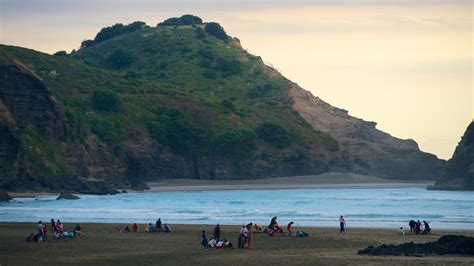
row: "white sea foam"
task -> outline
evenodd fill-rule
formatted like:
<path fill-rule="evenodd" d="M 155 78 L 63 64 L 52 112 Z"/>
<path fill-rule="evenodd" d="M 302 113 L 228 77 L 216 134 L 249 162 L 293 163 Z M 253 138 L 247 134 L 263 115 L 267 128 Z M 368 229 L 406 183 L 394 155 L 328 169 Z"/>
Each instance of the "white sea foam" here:
<path fill-rule="evenodd" d="M 33 222 L 39 220 L 59 219 L 66 222 L 108 222 L 127 223 L 136 222 L 143 223 L 152 222 L 161 217 L 163 221 L 170 223 L 238 224 L 250 222 L 266 224 L 272 216 L 278 216 L 282 223 L 292 220 L 297 225 L 326 226 L 337 226 L 339 214 L 345 215 L 348 226 L 367 227 L 406 227 L 410 219 L 430 221 L 432 228 L 457 229 L 467 229 L 474 230 L 474 192 L 429 191 L 419 188 L 398 188 L 396 189 L 292 189 L 270 190 L 237 190 L 193 192 L 156 192 L 132 193 L 104 196 L 82 195 L 80 200 L 69 201 L 65 200 L 56 201 L 54 197 L 40 197 L 36 199 L 17 198 L 7 203 L 0 203 L 0 221 L 10 221 Z"/>

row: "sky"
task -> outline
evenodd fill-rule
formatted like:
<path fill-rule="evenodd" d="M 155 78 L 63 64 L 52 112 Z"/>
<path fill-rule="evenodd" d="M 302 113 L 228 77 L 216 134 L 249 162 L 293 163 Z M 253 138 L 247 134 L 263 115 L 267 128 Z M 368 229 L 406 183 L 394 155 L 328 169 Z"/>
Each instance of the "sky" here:
<path fill-rule="evenodd" d="M 436 1 L 432 0 L 410 1 L 376 0 L 269 0 L 237 1 L 205 0 L 201 1 L 181 0 L 139 0 L 135 1 L 119 0 L 0 0 L 0 43 L 25 47 L 48 53 L 65 50 L 77 49 L 83 39 L 92 39 L 101 28 L 118 23 L 128 23 L 139 20 L 153 26 L 167 18 L 188 14 L 200 16 L 204 21 L 215 21 L 220 23 L 230 35 L 239 38 L 243 47 L 253 54 L 261 56 L 265 62 L 302 87 L 335 106 L 348 110 L 350 115 L 377 122 L 377 128 L 399 138 L 416 140 L 423 151 L 432 153 L 443 159 L 449 159 L 467 126 L 474 119 L 473 70 L 473 5 L 471 1 Z"/>

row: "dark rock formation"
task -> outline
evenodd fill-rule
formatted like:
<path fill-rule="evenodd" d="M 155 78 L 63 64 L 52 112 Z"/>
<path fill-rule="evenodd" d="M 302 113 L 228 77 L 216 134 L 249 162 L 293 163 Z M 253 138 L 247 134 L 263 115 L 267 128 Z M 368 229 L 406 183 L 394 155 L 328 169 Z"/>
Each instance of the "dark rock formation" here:
<path fill-rule="evenodd" d="M 37 190 L 42 191 L 57 191 L 65 188 L 75 191 L 96 194 L 108 194 L 113 193 L 113 186 L 105 182 L 92 182 L 87 179 L 112 180 L 116 183 L 121 183 L 123 176 L 117 169 L 122 166 L 111 161 L 107 153 L 106 147 L 95 138 L 91 138 L 85 143 L 77 139 L 66 118 L 63 107 L 50 92 L 39 77 L 25 65 L 0 50 L 0 183 L 0 187 L 9 191 Z"/>
<path fill-rule="evenodd" d="M 416 244 L 412 242 L 398 245 L 389 245 L 383 244 L 377 247 L 370 246 L 357 252 L 360 255 L 386 256 L 384 255 L 400 256 L 402 255 L 407 256 L 440 255 L 456 254 L 463 255 L 474 255 L 474 238 L 464 236 L 448 235 L 440 238 L 439 241 L 420 244 Z"/>
<path fill-rule="evenodd" d="M 451 159 L 447 161 L 443 179 L 436 182 L 435 185 L 428 187 L 428 189 L 437 190 L 467 190 L 474 191 L 474 122 L 471 122 L 458 145 Z"/>
<path fill-rule="evenodd" d="M 292 107 L 315 129 L 328 133 L 338 141 L 343 157 L 346 161 L 347 171 L 359 174 L 376 176 L 394 179 L 436 179 L 440 177 L 445 163 L 434 155 L 420 151 L 417 144 L 414 140 L 402 140 L 376 129 L 376 123 L 363 120 L 349 115 L 347 111 L 334 107 L 295 84 L 288 92 L 288 96 L 293 102 Z"/>
<path fill-rule="evenodd" d="M 72 194 L 73 193 L 67 192 L 61 192 L 59 196 L 58 196 L 56 200 L 66 199 L 69 200 L 76 200 L 81 198 L 77 196 Z"/>
<path fill-rule="evenodd" d="M 0 191 L 0 202 L 8 201 L 12 199 L 8 193 L 9 192 L 4 191 Z"/>

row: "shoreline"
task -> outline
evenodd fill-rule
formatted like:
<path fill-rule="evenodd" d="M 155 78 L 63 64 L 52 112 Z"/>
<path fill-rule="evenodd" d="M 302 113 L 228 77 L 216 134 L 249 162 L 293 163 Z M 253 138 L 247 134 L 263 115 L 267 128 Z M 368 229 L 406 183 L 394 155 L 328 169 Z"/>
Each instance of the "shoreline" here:
<path fill-rule="evenodd" d="M 186 179 L 165 179 L 146 182 L 150 189 L 141 191 L 140 190 L 124 189 L 128 192 L 169 192 L 192 191 L 242 190 L 264 190 L 287 189 L 379 189 L 402 188 L 426 188 L 435 183 L 435 181 L 417 180 L 395 180 L 385 179 L 373 176 L 358 175 L 350 173 L 338 173 L 333 172 L 317 175 L 297 176 L 242 180 L 208 180 Z M 59 192 L 55 193 L 49 192 L 8 192 L 12 198 L 22 198 L 59 195 Z M 72 193 L 79 195 L 81 193 Z"/>

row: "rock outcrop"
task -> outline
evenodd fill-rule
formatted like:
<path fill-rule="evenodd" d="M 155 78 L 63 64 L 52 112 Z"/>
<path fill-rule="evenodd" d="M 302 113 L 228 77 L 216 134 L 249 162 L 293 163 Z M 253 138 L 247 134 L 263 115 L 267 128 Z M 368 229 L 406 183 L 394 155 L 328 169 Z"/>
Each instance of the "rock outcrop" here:
<path fill-rule="evenodd" d="M 474 255 L 474 238 L 472 237 L 451 235 L 441 236 L 436 242 L 417 244 L 411 242 L 398 245 L 388 245 L 384 244 L 377 247 L 370 246 L 357 252 L 360 255 L 387 256 L 387 255 L 396 256 L 412 256 L 435 255 Z"/>
<path fill-rule="evenodd" d="M 66 118 L 64 108 L 55 98 L 39 77 L 23 63 L 9 56 L 0 49 L 0 163 L 0 187 L 8 191 L 40 190 L 45 191 L 56 191 L 62 188 L 67 188 L 77 191 L 94 194 L 108 194 L 113 191 L 111 184 L 96 181 L 98 180 L 120 180 L 120 171 L 116 170 L 121 164 L 115 164 L 109 159 L 105 146 L 92 137 L 86 142 L 80 142 L 74 134 Z"/>
<path fill-rule="evenodd" d="M 10 195 L 9 196 L 8 192 L 4 191 L 0 191 L 0 202 L 3 202 L 8 201 L 12 199 Z"/>
<path fill-rule="evenodd" d="M 292 101 L 292 108 L 298 112 L 315 129 L 328 133 L 338 141 L 344 158 L 347 163 L 348 171 L 359 174 L 376 176 L 395 179 L 411 179 L 426 180 L 439 178 L 444 166 L 444 161 L 440 160 L 434 155 L 420 151 L 417 144 L 414 140 L 402 140 L 376 129 L 376 123 L 363 120 L 349 115 L 347 111 L 334 107 L 295 84 L 288 90 L 288 96 Z"/>
<path fill-rule="evenodd" d="M 469 124 L 451 159 L 447 161 L 443 179 L 438 181 L 432 186 L 428 187 L 428 189 L 437 190 L 467 190 L 474 191 L 474 121 Z"/>
<path fill-rule="evenodd" d="M 61 192 L 59 196 L 58 196 L 56 200 L 60 200 L 64 199 L 69 200 L 76 200 L 80 199 L 80 197 L 73 194 L 69 192 Z"/>

